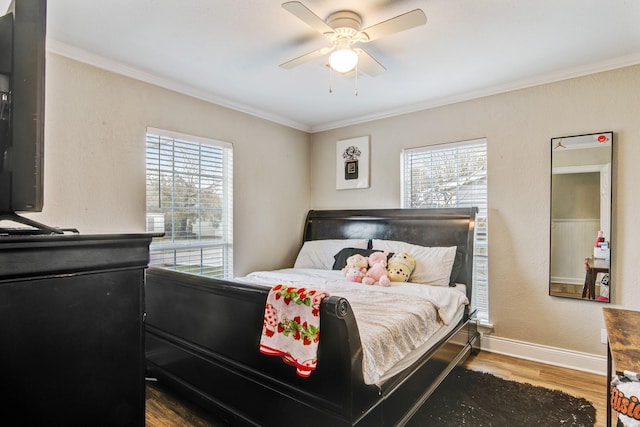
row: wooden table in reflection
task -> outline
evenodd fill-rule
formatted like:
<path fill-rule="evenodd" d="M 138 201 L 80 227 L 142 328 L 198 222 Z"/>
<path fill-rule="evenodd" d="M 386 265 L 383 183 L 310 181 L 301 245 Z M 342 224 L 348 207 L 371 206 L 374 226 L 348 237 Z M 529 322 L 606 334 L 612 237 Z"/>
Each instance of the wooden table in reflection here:
<path fill-rule="evenodd" d="M 591 257 L 585 259 L 586 271 L 585 283 L 582 294 L 582 298 L 596 299 L 595 290 L 595 285 L 598 272 L 608 273 L 610 266 L 610 262 L 604 259 Z"/>

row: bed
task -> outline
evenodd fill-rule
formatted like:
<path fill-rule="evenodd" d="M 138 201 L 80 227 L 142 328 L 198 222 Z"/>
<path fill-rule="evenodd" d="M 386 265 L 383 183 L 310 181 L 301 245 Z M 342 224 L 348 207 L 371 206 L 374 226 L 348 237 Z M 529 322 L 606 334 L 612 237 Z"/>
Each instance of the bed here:
<path fill-rule="evenodd" d="M 478 348 L 478 334 L 473 310 L 465 303 L 458 309 L 447 309 L 450 316 L 437 333 L 411 353 L 411 360 L 393 364 L 403 368 L 372 379 L 363 365 L 368 353 L 361 336 L 356 317 L 360 319 L 360 309 L 338 290 L 332 289 L 319 306 L 321 338 L 317 347 L 317 366 L 307 378 L 296 374 L 295 370 L 280 358 L 262 354 L 259 349 L 264 330 L 265 304 L 274 279 L 290 284 L 296 281 L 286 274 L 298 275 L 305 270 L 301 258 L 305 248 L 314 245 L 326 248 L 325 242 L 367 242 L 367 248 L 382 249 L 389 243 L 407 243 L 407 247 L 448 248 L 455 247 L 452 265 L 454 280 L 448 279 L 450 286 L 436 286 L 438 292 L 463 293 L 465 302 L 471 300 L 473 289 L 473 256 L 475 208 L 445 208 L 441 209 L 401 209 L 308 211 L 303 234 L 303 245 L 294 268 L 279 273 L 258 272 L 233 280 L 212 279 L 156 268 L 147 269 L 145 293 L 146 312 L 145 329 L 147 374 L 224 419 L 231 425 L 278 426 L 381 426 L 404 425 L 452 369 Z M 382 287 L 351 283 L 358 291 L 368 287 L 382 292 Z M 334 270 L 321 273 L 330 275 L 329 283 L 342 273 Z M 417 287 L 408 283 L 401 286 Z"/>

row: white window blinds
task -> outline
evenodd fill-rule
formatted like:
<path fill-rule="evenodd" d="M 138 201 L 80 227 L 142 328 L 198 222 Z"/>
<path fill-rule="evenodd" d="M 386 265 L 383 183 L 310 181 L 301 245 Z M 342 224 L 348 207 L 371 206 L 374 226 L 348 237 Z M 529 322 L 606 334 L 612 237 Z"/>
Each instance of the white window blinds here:
<path fill-rule="evenodd" d="M 474 300 L 471 305 L 477 309 L 479 321 L 488 322 L 489 305 L 488 296 L 488 238 L 487 215 L 487 144 L 484 139 L 403 150 L 402 157 L 402 207 L 410 208 L 478 207 L 475 228 L 474 265 Z"/>
<path fill-rule="evenodd" d="M 146 138 L 146 170 L 147 232 L 164 232 L 164 237 L 154 238 L 150 250 L 150 265 L 195 274 L 224 278 L 233 277 L 233 250 L 232 145 L 227 143 L 148 127 Z"/>

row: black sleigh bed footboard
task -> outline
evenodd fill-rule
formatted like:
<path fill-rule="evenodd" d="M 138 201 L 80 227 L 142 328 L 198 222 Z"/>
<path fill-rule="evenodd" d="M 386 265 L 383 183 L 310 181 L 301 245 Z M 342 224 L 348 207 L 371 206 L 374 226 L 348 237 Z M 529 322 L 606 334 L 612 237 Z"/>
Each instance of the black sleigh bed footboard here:
<path fill-rule="evenodd" d="M 347 300 L 336 296 L 325 298 L 321 303 L 320 322 L 322 337 L 319 342 L 317 367 L 307 379 L 296 375 L 295 368 L 284 363 L 281 358 L 260 354 L 259 347 L 268 288 L 250 284 L 202 277 L 151 267 L 146 274 L 145 300 L 146 306 L 146 353 L 147 375 L 182 393 L 196 403 L 212 411 L 232 425 L 279 426 L 392 426 L 406 423 L 455 365 L 463 361 L 476 344 L 478 333 L 473 316 L 468 312 L 451 332 L 408 368 L 390 378 L 380 386 L 364 384 L 362 371 L 362 351 L 356 319 Z M 425 244 L 436 239 L 438 245 L 457 245 L 464 261 L 462 276 L 471 296 L 471 276 L 470 261 L 473 255 L 473 239 L 474 209 L 442 209 L 436 210 L 310 211 L 304 240 L 362 237 L 386 238 L 390 236 L 417 244 Z M 335 222 L 344 226 L 342 231 L 336 231 Z"/>
<path fill-rule="evenodd" d="M 338 297 L 328 297 L 321 305 L 321 330 L 323 334 L 318 351 L 319 365 L 309 378 L 298 377 L 291 366 L 284 364 L 280 358 L 263 355 L 258 351 L 262 324 L 262 317 L 268 290 L 261 287 L 187 275 L 170 271 L 151 268 L 147 271 L 146 292 L 146 345 L 147 375 L 168 383 L 199 404 L 228 419 L 231 425 L 326 426 L 381 426 L 394 425 L 412 414 L 445 376 L 471 349 L 470 339 L 476 333 L 474 323 L 461 322 L 451 340 L 442 343 L 408 372 L 390 380 L 381 387 L 364 384 L 362 377 L 362 356 L 358 330 L 348 302 Z"/>
<path fill-rule="evenodd" d="M 297 425 L 300 416 L 309 417 L 303 425 L 350 425 L 350 421 L 371 406 L 378 397 L 378 389 L 373 386 L 365 386 L 362 380 L 361 367 L 362 359 L 359 336 L 354 317 L 346 300 L 336 297 L 330 297 L 324 300 L 321 307 L 321 329 L 324 333 L 318 349 L 318 356 L 322 361 L 309 378 L 297 377 L 294 368 L 283 363 L 280 358 L 267 356 L 258 352 L 265 302 L 269 291 L 263 287 L 205 278 L 152 268 L 147 271 L 146 292 L 146 354 L 148 374 L 175 383 L 207 406 L 223 410 L 239 418 L 234 421 L 249 424 L 266 425 L 263 416 L 273 417 L 274 425 Z"/>

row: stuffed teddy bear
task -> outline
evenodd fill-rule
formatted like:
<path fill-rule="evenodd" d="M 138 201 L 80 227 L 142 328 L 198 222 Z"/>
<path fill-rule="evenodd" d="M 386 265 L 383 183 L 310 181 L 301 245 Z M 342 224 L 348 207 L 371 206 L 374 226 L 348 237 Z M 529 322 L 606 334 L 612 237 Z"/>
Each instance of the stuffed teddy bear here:
<path fill-rule="evenodd" d="M 369 263 L 369 268 L 361 282 L 370 286 L 376 283 L 382 286 L 390 286 L 390 281 L 387 275 L 387 261 L 388 251 L 382 252 L 374 252 L 368 257 Z"/>
<path fill-rule="evenodd" d="M 362 279 L 367 271 L 368 263 L 368 259 L 360 254 L 355 254 L 347 258 L 347 262 L 346 266 L 342 270 L 342 272 L 345 276 L 347 281 L 356 282 L 358 283 L 362 282 Z"/>
<path fill-rule="evenodd" d="M 407 282 L 415 268 L 415 259 L 405 252 L 394 254 L 389 260 L 387 268 L 389 280 L 392 282 Z"/>

